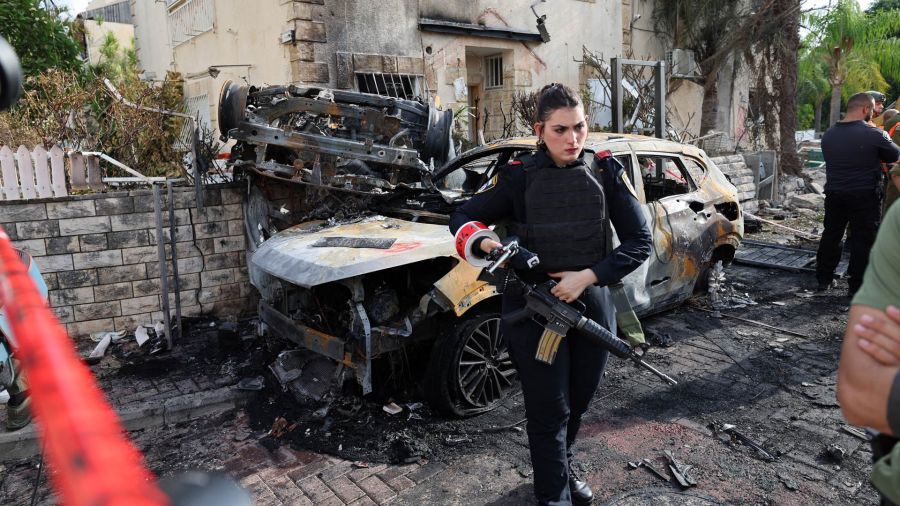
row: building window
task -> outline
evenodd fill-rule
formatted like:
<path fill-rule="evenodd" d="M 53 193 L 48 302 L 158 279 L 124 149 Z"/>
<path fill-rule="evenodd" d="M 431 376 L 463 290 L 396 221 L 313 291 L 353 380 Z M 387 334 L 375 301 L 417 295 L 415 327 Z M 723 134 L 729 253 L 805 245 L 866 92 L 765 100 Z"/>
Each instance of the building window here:
<path fill-rule="evenodd" d="M 177 46 L 213 29 L 215 18 L 215 0 L 176 0 L 167 6 L 169 10 L 168 19 L 170 37 L 173 47 Z"/>
<path fill-rule="evenodd" d="M 422 97 L 422 76 L 414 75 L 387 73 L 356 73 L 357 87 L 360 92 L 394 97 L 404 99 L 413 99 Z"/>
<path fill-rule="evenodd" d="M 486 89 L 494 89 L 503 87 L 503 60 L 502 55 L 497 55 L 495 56 L 485 57 L 485 63 Z"/>
<path fill-rule="evenodd" d="M 85 11 L 82 16 L 86 19 L 93 19 L 97 20 L 102 19 L 103 22 L 129 24 L 133 23 L 130 7 L 130 2 L 125 0 L 110 4 L 103 7 Z"/>

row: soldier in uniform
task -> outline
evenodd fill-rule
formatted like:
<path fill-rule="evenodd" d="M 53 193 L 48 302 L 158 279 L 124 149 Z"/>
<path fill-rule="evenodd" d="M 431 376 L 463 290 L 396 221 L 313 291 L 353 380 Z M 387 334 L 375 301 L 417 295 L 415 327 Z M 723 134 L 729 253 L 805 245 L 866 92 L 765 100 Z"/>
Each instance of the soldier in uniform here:
<path fill-rule="evenodd" d="M 545 85 L 538 97 L 535 131 L 539 139 L 537 151 L 517 158 L 500 168 L 495 184 L 481 190 L 450 216 L 450 229 L 454 234 L 469 221 L 489 224 L 507 220 L 510 233 L 519 237 L 521 245 L 540 256 L 538 270 L 518 273 L 524 280 L 536 283 L 551 277 L 559 280 L 552 293 L 566 303 L 580 299 L 587 307 L 586 315 L 616 333 L 615 303 L 608 287 L 617 282 L 649 258 L 652 240 L 648 225 L 623 167 L 607 152 L 587 156 L 582 152 L 588 128 L 583 106 L 576 92 L 561 84 Z M 535 360 L 537 345 L 544 328 L 529 319 L 513 324 L 504 320 L 501 327 L 522 382 L 527 420 L 527 431 L 534 474 L 534 490 L 540 505 L 589 504 L 593 498 L 592 490 L 572 470 L 573 447 L 580 424 L 602 376 L 609 353 L 572 330 L 561 343 L 552 365 Z M 503 293 L 502 312 L 506 315 L 525 306 L 521 294 Z M 487 253 L 501 244 L 486 237 L 474 249 Z M 609 222 L 614 225 L 621 245 L 611 250 Z"/>

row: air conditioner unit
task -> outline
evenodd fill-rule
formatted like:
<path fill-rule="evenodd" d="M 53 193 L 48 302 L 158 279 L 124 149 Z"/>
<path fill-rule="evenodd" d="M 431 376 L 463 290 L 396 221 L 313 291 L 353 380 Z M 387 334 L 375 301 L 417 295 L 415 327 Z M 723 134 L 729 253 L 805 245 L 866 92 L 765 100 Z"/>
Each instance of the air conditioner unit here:
<path fill-rule="evenodd" d="M 694 52 L 686 49 L 675 49 L 671 51 L 667 51 L 666 56 L 667 63 L 672 70 L 672 77 L 689 78 L 695 77 L 698 75 Z"/>

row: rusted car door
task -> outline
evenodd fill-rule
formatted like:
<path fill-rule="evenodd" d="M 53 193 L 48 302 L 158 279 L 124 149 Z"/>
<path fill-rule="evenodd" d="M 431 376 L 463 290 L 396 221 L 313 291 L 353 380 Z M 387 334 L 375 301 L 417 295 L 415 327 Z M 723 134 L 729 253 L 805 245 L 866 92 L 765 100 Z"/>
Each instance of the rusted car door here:
<path fill-rule="evenodd" d="M 641 193 L 653 238 L 653 252 L 644 266 L 627 279 L 635 309 L 641 314 L 660 311 L 679 304 L 691 295 L 697 278 L 703 267 L 704 255 L 698 248 L 698 241 L 708 227 L 707 222 L 711 215 L 706 209 L 707 205 L 691 172 L 702 173 L 688 170 L 687 163 L 678 153 L 636 150 L 634 154 L 636 186 Z M 633 278 L 643 274 L 643 283 Z"/>

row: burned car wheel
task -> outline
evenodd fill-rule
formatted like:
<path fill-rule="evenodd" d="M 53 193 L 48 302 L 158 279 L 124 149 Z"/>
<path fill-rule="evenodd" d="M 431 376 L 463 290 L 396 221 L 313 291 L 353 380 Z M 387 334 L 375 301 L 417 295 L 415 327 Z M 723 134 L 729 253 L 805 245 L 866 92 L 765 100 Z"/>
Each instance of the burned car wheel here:
<path fill-rule="evenodd" d="M 500 330 L 500 314 L 493 312 L 463 316 L 439 338 L 433 350 L 426 383 L 426 392 L 433 407 L 445 414 L 456 416 L 468 416 L 491 410 L 518 388 L 517 379 L 508 348 Z"/>

